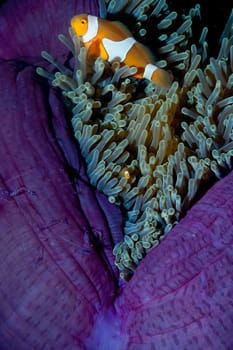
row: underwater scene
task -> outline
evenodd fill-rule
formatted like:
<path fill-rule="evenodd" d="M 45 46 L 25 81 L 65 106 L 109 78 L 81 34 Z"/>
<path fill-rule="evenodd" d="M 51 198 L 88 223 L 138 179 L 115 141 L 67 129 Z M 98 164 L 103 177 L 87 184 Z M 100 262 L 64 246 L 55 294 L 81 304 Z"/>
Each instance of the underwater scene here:
<path fill-rule="evenodd" d="M 29 1 L 7 0 L 0 7 L 0 74 L 1 156 L 0 271 L 2 275 L 0 286 L 0 349 L 91 350 L 194 350 L 230 350 L 233 346 L 233 275 L 232 262 L 233 222 L 233 9 L 228 1 L 212 5 L 209 1 L 129 0 L 73 0 L 68 3 L 51 0 Z M 18 15 L 12 18 L 12 10 Z"/>

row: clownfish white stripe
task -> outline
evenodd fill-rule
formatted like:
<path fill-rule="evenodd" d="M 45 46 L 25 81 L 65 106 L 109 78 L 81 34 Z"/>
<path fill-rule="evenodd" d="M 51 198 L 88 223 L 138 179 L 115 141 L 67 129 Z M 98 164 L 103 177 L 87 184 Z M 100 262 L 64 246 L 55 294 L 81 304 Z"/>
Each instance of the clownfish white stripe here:
<path fill-rule="evenodd" d="M 129 37 L 121 41 L 113 41 L 109 39 L 103 38 L 102 41 L 105 49 L 109 57 L 108 56 L 108 61 L 110 62 L 117 58 L 119 58 L 122 63 L 125 59 L 128 53 L 136 42 L 136 41 L 133 37 Z"/>
<path fill-rule="evenodd" d="M 147 64 L 144 70 L 144 72 L 143 77 L 150 80 L 152 79 L 152 76 L 156 69 L 157 71 L 158 67 L 152 64 Z"/>
<path fill-rule="evenodd" d="M 83 35 L 82 39 L 84 43 L 85 43 L 95 38 L 98 32 L 98 18 L 96 16 L 88 15 L 88 27 L 87 31 L 85 35 Z"/>

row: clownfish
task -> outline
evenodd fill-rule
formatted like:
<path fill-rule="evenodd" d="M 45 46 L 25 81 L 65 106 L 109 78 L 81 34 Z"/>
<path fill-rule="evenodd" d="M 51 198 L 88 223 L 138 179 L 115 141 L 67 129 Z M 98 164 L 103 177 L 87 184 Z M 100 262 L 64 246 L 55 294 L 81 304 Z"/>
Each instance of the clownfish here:
<path fill-rule="evenodd" d="M 74 35 L 78 36 L 83 44 L 87 49 L 87 54 L 89 59 L 94 59 L 99 56 L 103 59 L 110 62 L 119 59 L 122 64 L 131 67 L 133 66 L 137 68 L 137 72 L 134 76 L 138 78 L 145 78 L 164 88 L 168 88 L 171 83 L 171 77 L 169 73 L 153 64 L 153 58 L 149 51 L 141 44 L 136 41 L 126 27 L 119 22 L 113 22 L 99 18 L 98 17 L 86 14 L 75 15 L 71 20 L 71 27 Z"/>

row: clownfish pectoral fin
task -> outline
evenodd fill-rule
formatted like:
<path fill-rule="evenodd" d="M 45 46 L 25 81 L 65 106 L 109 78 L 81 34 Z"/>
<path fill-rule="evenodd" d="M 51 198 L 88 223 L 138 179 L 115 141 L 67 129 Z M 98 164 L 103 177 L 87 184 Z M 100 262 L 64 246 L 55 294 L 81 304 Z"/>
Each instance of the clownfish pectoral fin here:
<path fill-rule="evenodd" d="M 153 64 L 147 64 L 144 71 L 143 77 L 148 79 L 155 83 L 155 84 L 167 89 L 171 86 L 172 80 L 171 75 L 166 71 L 160 68 Z"/>
<path fill-rule="evenodd" d="M 93 63 L 96 58 L 100 56 L 102 59 L 107 60 L 108 57 L 106 51 L 105 51 L 101 42 L 101 40 L 97 39 L 96 39 L 88 46 L 87 55 L 87 59 L 91 62 Z"/>
<path fill-rule="evenodd" d="M 108 60 L 109 58 L 108 54 L 102 42 L 103 41 L 100 41 L 99 50 L 99 56 L 104 60 Z"/>

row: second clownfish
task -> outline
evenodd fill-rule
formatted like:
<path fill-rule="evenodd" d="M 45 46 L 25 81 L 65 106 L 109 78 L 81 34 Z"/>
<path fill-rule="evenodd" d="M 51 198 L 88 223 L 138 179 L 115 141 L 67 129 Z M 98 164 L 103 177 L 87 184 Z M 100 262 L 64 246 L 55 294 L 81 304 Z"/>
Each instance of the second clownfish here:
<path fill-rule="evenodd" d="M 164 88 L 168 88 L 171 83 L 171 77 L 169 73 L 153 64 L 153 60 L 152 56 L 146 48 L 135 40 L 130 32 L 125 27 L 125 26 L 118 22 L 113 22 L 99 18 L 95 16 L 84 14 L 74 16 L 71 20 L 71 26 L 74 34 L 78 36 L 84 45 L 88 50 L 88 58 L 96 58 L 99 56 L 105 60 L 111 62 L 116 59 L 119 59 L 121 63 L 129 66 L 130 67 L 134 66 L 138 69 L 134 77 L 141 78 L 146 78 L 152 81 L 156 84 Z"/>

